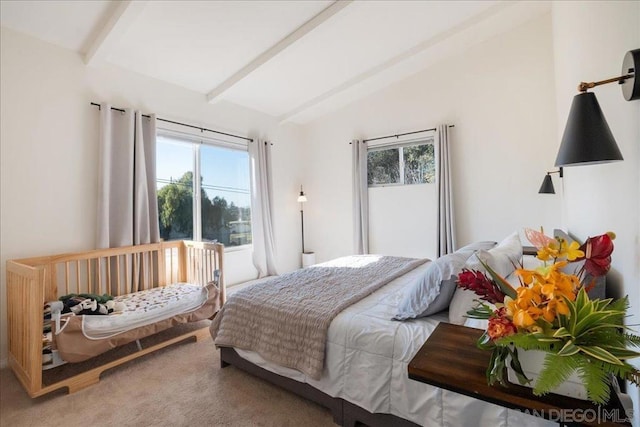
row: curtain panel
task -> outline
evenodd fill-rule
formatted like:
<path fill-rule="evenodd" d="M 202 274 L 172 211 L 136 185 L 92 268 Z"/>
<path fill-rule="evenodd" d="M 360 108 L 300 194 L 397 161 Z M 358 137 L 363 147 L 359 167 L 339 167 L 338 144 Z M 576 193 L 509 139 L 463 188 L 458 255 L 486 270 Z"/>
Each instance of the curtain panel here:
<path fill-rule="evenodd" d="M 368 223 L 368 192 L 367 169 L 367 149 L 365 141 L 354 140 L 351 142 L 352 148 L 352 179 L 353 201 L 353 225 L 354 229 L 353 244 L 355 254 L 369 254 Z"/>
<path fill-rule="evenodd" d="M 271 144 L 266 141 L 255 138 L 249 145 L 250 166 L 252 227 L 253 241 L 253 263 L 258 272 L 259 278 L 278 274 L 275 265 L 275 243 L 273 227 L 273 201 L 271 154 Z"/>
<path fill-rule="evenodd" d="M 112 110 L 109 104 L 100 104 L 100 125 L 98 189 L 97 248 L 109 248 L 159 242 L 159 231 L 156 186 L 156 117 L 145 118 L 140 111 L 127 109 L 123 112 Z"/>
<path fill-rule="evenodd" d="M 437 211 L 437 257 L 438 257 L 454 252 L 456 248 L 455 226 L 451 174 L 450 143 L 451 137 L 448 124 L 438 125 L 435 144 L 436 166 L 436 175 L 437 197 L 438 202 Z"/>

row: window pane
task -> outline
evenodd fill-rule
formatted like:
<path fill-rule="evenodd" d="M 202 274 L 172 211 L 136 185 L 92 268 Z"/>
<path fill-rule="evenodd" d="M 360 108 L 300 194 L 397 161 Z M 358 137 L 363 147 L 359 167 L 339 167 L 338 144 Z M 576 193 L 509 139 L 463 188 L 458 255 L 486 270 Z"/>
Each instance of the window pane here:
<path fill-rule="evenodd" d="M 404 166 L 404 180 L 405 184 L 435 183 L 435 177 L 434 144 L 425 144 L 423 145 L 409 146 L 403 148 Z"/>
<path fill-rule="evenodd" d="M 373 150 L 368 152 L 367 166 L 368 180 L 368 185 L 375 185 L 396 183 L 400 183 L 399 148 L 391 148 L 393 149 L 379 150 Z"/>
<path fill-rule="evenodd" d="M 201 184 L 202 240 L 217 240 L 227 246 L 235 246 L 248 244 L 252 243 L 251 225 L 249 162 L 248 152 L 206 145 L 202 145 L 200 153 L 201 161 Z"/>
<path fill-rule="evenodd" d="M 157 188 L 160 234 L 163 240 L 193 239 L 193 149 L 191 144 L 186 144 L 170 138 L 158 135 L 157 140 L 156 166 L 157 170 Z"/>

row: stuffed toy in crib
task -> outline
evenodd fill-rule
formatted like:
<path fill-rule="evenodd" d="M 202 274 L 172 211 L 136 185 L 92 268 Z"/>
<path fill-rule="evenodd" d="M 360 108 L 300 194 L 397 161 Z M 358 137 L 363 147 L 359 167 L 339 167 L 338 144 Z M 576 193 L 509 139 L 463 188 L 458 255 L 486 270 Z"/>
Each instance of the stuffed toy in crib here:
<path fill-rule="evenodd" d="M 107 294 L 100 295 L 90 294 L 71 294 L 60 297 L 59 299 L 65 305 L 61 313 L 72 313 L 78 315 L 107 315 L 112 313 L 116 313 L 124 311 L 126 307 L 124 303 L 120 302 L 114 302 L 113 297 Z"/>

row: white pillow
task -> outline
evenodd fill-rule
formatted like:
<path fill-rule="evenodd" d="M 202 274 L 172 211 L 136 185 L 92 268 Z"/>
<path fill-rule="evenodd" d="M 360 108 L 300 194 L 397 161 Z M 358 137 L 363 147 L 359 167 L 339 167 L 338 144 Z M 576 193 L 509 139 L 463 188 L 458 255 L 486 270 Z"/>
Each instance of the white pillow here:
<path fill-rule="evenodd" d="M 398 307 L 398 311 L 392 319 L 401 320 L 427 316 L 446 309 L 455 291 L 457 275 L 461 272 L 467 260 L 476 250 L 495 246 L 496 242 L 478 242 L 467 246 L 451 254 L 445 255 L 430 263 L 424 274 L 416 281 L 410 285 Z"/>
<path fill-rule="evenodd" d="M 488 251 L 484 250 L 480 250 L 467 260 L 465 267 L 470 270 L 479 270 L 486 273 L 485 269 L 477 258 L 481 259 L 497 273 L 504 278 L 508 277 L 515 269 L 522 257 L 522 245 L 518 233 L 516 232 L 506 238 L 496 246 Z M 449 306 L 449 319 L 450 323 L 461 325 L 465 323 L 467 311 L 471 310 L 476 304 L 474 300 L 480 298 L 472 291 L 457 287 Z"/>

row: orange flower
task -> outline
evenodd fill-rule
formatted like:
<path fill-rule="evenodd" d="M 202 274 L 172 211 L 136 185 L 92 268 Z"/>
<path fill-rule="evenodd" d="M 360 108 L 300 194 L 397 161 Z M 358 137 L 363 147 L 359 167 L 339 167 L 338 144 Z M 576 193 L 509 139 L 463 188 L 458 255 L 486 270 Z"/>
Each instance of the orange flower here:
<path fill-rule="evenodd" d="M 517 333 L 517 329 L 514 323 L 507 317 L 505 308 L 501 308 L 494 313 L 489 319 L 487 333 L 492 340 L 493 340 L 507 336 Z"/>

